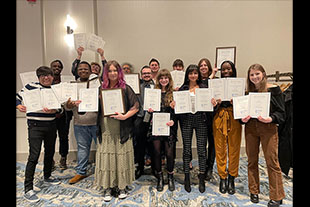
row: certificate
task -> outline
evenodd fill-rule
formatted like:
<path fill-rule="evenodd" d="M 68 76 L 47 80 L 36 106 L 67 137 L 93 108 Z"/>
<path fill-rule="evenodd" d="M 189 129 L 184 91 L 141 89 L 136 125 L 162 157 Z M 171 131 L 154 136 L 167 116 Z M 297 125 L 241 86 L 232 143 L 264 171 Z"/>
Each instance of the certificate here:
<path fill-rule="evenodd" d="M 172 78 L 174 83 L 174 88 L 181 87 L 184 82 L 185 72 L 183 71 L 173 70 L 171 73 Z"/>
<path fill-rule="evenodd" d="M 240 119 L 245 117 L 249 115 L 249 95 L 244 96 L 234 97 L 233 98 L 233 111 L 234 119 Z"/>
<path fill-rule="evenodd" d="M 49 109 L 57 109 L 61 108 L 61 106 L 55 94 L 52 89 L 41 89 L 40 94 L 41 95 L 42 107 L 45 107 Z"/>
<path fill-rule="evenodd" d="M 81 100 L 81 102 L 79 105 L 78 112 L 94 112 L 98 111 L 98 88 L 81 88 L 79 91 L 79 100 Z"/>
<path fill-rule="evenodd" d="M 222 78 L 218 79 L 210 79 L 208 80 L 209 88 L 212 88 L 213 90 L 215 100 L 216 99 L 220 99 L 223 101 L 229 101 L 234 97 L 240 96 L 244 96 L 245 92 L 245 78 Z"/>
<path fill-rule="evenodd" d="M 213 106 L 211 102 L 211 100 L 213 97 L 213 89 L 211 88 L 197 88 L 195 91 L 195 107 L 196 111 L 213 111 Z"/>
<path fill-rule="evenodd" d="M 147 109 L 151 108 L 155 111 L 160 111 L 161 95 L 161 89 L 155 89 L 145 88 L 144 95 L 144 105 L 143 109 L 145 110 L 149 110 Z"/>
<path fill-rule="evenodd" d="M 86 49 L 87 43 L 87 34 L 85 33 L 77 33 L 79 34 L 74 34 L 74 45 L 76 50 L 80 47 L 84 47 L 82 48 Z"/>
<path fill-rule="evenodd" d="M 235 65 L 236 59 L 236 47 L 216 47 L 216 57 L 215 64 L 216 62 L 216 67 L 219 68 L 224 61 L 228 60 L 234 63 Z"/>
<path fill-rule="evenodd" d="M 105 44 L 105 41 L 100 37 L 94 34 L 90 34 L 88 38 L 87 43 L 86 49 L 92 50 L 92 51 L 96 52 L 98 48 L 103 48 Z"/>
<path fill-rule="evenodd" d="M 36 74 L 36 71 L 30 71 L 32 72 L 27 72 L 21 73 L 19 74 L 21 79 L 22 83 L 23 86 L 27 85 L 29 83 L 34 82 L 38 82 L 38 78 Z"/>
<path fill-rule="evenodd" d="M 35 112 L 43 109 L 43 107 L 41 101 L 40 93 L 40 89 L 35 89 L 31 90 L 28 90 L 23 92 L 22 95 L 24 104 L 26 107 L 27 113 L 31 112 Z"/>
<path fill-rule="evenodd" d="M 88 88 L 99 88 L 101 86 L 100 79 L 99 78 L 95 78 L 91 80 L 88 80 Z"/>
<path fill-rule="evenodd" d="M 64 101 L 64 100 L 67 101 L 70 97 L 72 101 L 78 100 L 77 99 L 77 83 L 62 83 L 61 86 L 61 100 Z"/>
<path fill-rule="evenodd" d="M 121 113 L 125 113 L 124 103 L 123 98 L 123 94 L 121 88 L 117 88 L 115 89 L 105 89 L 101 90 L 102 102 L 103 112 L 104 116 L 108 116 L 116 114 L 115 112 Z"/>
<path fill-rule="evenodd" d="M 170 134 L 170 125 L 169 127 L 166 123 L 170 121 L 170 113 L 153 113 L 152 124 L 152 135 L 155 136 L 169 136 Z"/>
<path fill-rule="evenodd" d="M 249 103 L 250 107 L 249 111 L 249 115 L 253 118 L 257 118 L 259 116 L 265 117 L 263 118 L 269 117 L 270 107 L 270 92 L 266 92 L 264 93 L 249 93 L 250 98 Z"/>
<path fill-rule="evenodd" d="M 209 79 L 208 82 L 209 88 L 212 88 L 213 89 L 213 93 L 214 97 L 216 100 L 219 99 L 224 100 L 225 96 L 225 78 L 221 78 L 219 79 Z"/>
<path fill-rule="evenodd" d="M 61 82 L 65 82 L 69 83 L 73 81 L 75 81 L 75 77 L 71 75 L 61 75 Z"/>
<path fill-rule="evenodd" d="M 187 91 L 174 91 L 173 94 L 173 98 L 175 102 L 175 114 L 191 113 L 191 101 L 190 94 L 189 90 L 185 90 Z"/>
<path fill-rule="evenodd" d="M 227 85 L 226 86 L 226 100 L 230 101 L 233 97 L 244 96 L 245 92 L 245 78 L 226 78 Z"/>
<path fill-rule="evenodd" d="M 124 74 L 126 83 L 127 84 L 132 88 L 135 93 L 136 94 L 140 94 L 140 81 L 139 74 L 137 73 L 133 73 L 131 74 Z"/>

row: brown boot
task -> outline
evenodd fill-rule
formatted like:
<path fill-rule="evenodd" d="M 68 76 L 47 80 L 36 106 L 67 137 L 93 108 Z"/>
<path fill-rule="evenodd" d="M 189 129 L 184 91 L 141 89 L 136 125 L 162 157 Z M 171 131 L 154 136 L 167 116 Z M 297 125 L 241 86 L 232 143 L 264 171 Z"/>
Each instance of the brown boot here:
<path fill-rule="evenodd" d="M 76 174 L 73 178 L 69 180 L 69 184 L 74 184 L 83 179 L 87 177 L 86 175 L 82 175 Z"/>

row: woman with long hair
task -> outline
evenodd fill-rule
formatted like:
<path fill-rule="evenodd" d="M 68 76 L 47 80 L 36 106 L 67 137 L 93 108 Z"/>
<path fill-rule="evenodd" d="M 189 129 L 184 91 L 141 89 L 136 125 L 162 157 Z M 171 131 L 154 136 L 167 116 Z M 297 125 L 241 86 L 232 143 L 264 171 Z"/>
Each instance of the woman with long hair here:
<path fill-rule="evenodd" d="M 241 124 L 238 120 L 234 119 L 233 112 L 233 105 L 232 101 L 223 101 L 219 99 L 217 101 L 218 105 L 214 115 L 213 124 L 213 130 L 215 150 L 216 160 L 217 167 L 220 178 L 219 191 L 224 194 L 227 192 L 230 194 L 235 194 L 235 187 L 234 180 L 238 173 L 240 152 L 241 142 Z M 233 77 L 237 77 L 237 72 L 234 64 L 230 61 L 224 61 L 221 65 L 221 78 Z"/>
<path fill-rule="evenodd" d="M 152 140 L 154 149 L 153 150 L 153 159 L 155 171 L 155 174 L 158 180 L 157 185 L 157 191 L 163 191 L 164 182 L 162 169 L 161 152 L 161 146 L 164 146 L 165 153 L 167 158 L 168 184 L 168 188 L 171 192 L 175 190 L 174 177 L 173 178 L 174 170 L 174 148 L 176 140 L 176 135 L 174 134 L 174 130 L 170 130 L 171 134 L 168 136 L 155 136 L 151 135 L 150 138 Z M 170 106 L 170 104 L 173 100 L 173 81 L 170 72 L 166 69 L 161 69 L 158 73 L 156 77 L 155 89 L 161 89 L 161 99 L 160 112 L 166 113 L 170 113 L 170 121 L 166 123 L 168 126 L 172 127 L 175 121 L 174 110 Z M 151 108 L 147 111 L 151 113 L 154 112 Z M 152 122 L 150 126 L 150 132 L 152 129 Z"/>
<path fill-rule="evenodd" d="M 285 110 L 283 94 L 279 86 L 268 83 L 266 73 L 262 65 L 258 64 L 253 64 L 248 68 L 247 83 L 247 92 L 270 92 L 271 97 L 270 102 L 270 113 L 269 117 L 264 117 L 258 116 L 258 118 L 251 118 L 249 115 L 241 119 L 244 124 L 245 122 L 245 133 L 246 151 L 248 158 L 248 182 L 250 194 L 250 200 L 254 203 L 259 203 L 259 171 L 258 166 L 259 150 L 260 142 L 264 153 L 264 157 L 266 161 L 269 183 L 269 195 L 270 199 L 268 203 L 268 207 L 276 207 L 282 204 L 282 200 L 285 196 L 283 186 L 281 170 L 278 159 L 278 135 L 277 124 L 282 124 L 285 120 Z"/>
<path fill-rule="evenodd" d="M 98 121 L 99 135 L 99 142 L 97 145 L 95 174 L 95 180 L 98 186 L 103 187 L 104 191 L 104 201 L 110 201 L 112 198 L 112 189 L 119 190 L 118 198 L 122 199 L 127 197 L 126 186 L 131 185 L 135 178 L 134 155 L 132 139 L 133 131 L 133 123 L 132 116 L 138 111 L 139 105 L 137 97 L 131 87 L 125 83 L 123 71 L 121 67 L 117 61 L 113 60 L 112 61 L 108 61 L 104 68 L 103 77 L 102 90 L 116 88 L 121 88 L 123 93 L 124 106 L 125 110 L 124 114 L 116 112 L 116 115 L 112 115 L 108 117 L 103 115 L 101 111 L 99 111 Z"/>

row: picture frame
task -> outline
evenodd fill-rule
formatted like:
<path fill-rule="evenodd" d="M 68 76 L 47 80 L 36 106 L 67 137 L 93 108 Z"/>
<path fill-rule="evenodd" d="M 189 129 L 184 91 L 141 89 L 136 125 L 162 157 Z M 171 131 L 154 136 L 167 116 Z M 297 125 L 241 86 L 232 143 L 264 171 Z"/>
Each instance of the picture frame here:
<path fill-rule="evenodd" d="M 222 62 L 228 60 L 232 62 L 236 65 L 236 46 L 231 46 L 229 47 L 216 47 L 215 67 L 220 68 Z"/>
<path fill-rule="evenodd" d="M 124 98 L 124 94 L 122 89 L 120 88 L 113 88 L 111 89 L 100 89 L 100 99 L 102 108 L 102 112 L 104 117 L 117 114 L 114 112 L 118 112 L 123 114 L 125 113 Z"/>

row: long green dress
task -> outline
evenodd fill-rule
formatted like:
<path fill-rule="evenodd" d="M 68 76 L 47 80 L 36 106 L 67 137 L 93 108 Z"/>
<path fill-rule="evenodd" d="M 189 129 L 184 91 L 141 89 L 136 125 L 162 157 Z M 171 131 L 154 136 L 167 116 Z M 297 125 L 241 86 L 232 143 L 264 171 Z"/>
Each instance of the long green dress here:
<path fill-rule="evenodd" d="M 135 178 L 134 175 L 135 171 L 134 162 L 134 154 L 132 138 L 129 138 L 128 141 L 123 144 L 120 143 L 120 121 L 115 119 L 106 117 L 102 117 L 101 121 L 102 137 L 102 142 L 97 144 L 96 161 L 95 178 L 95 182 L 104 189 L 116 187 L 120 189 L 125 189 L 126 186 L 131 185 Z"/>

